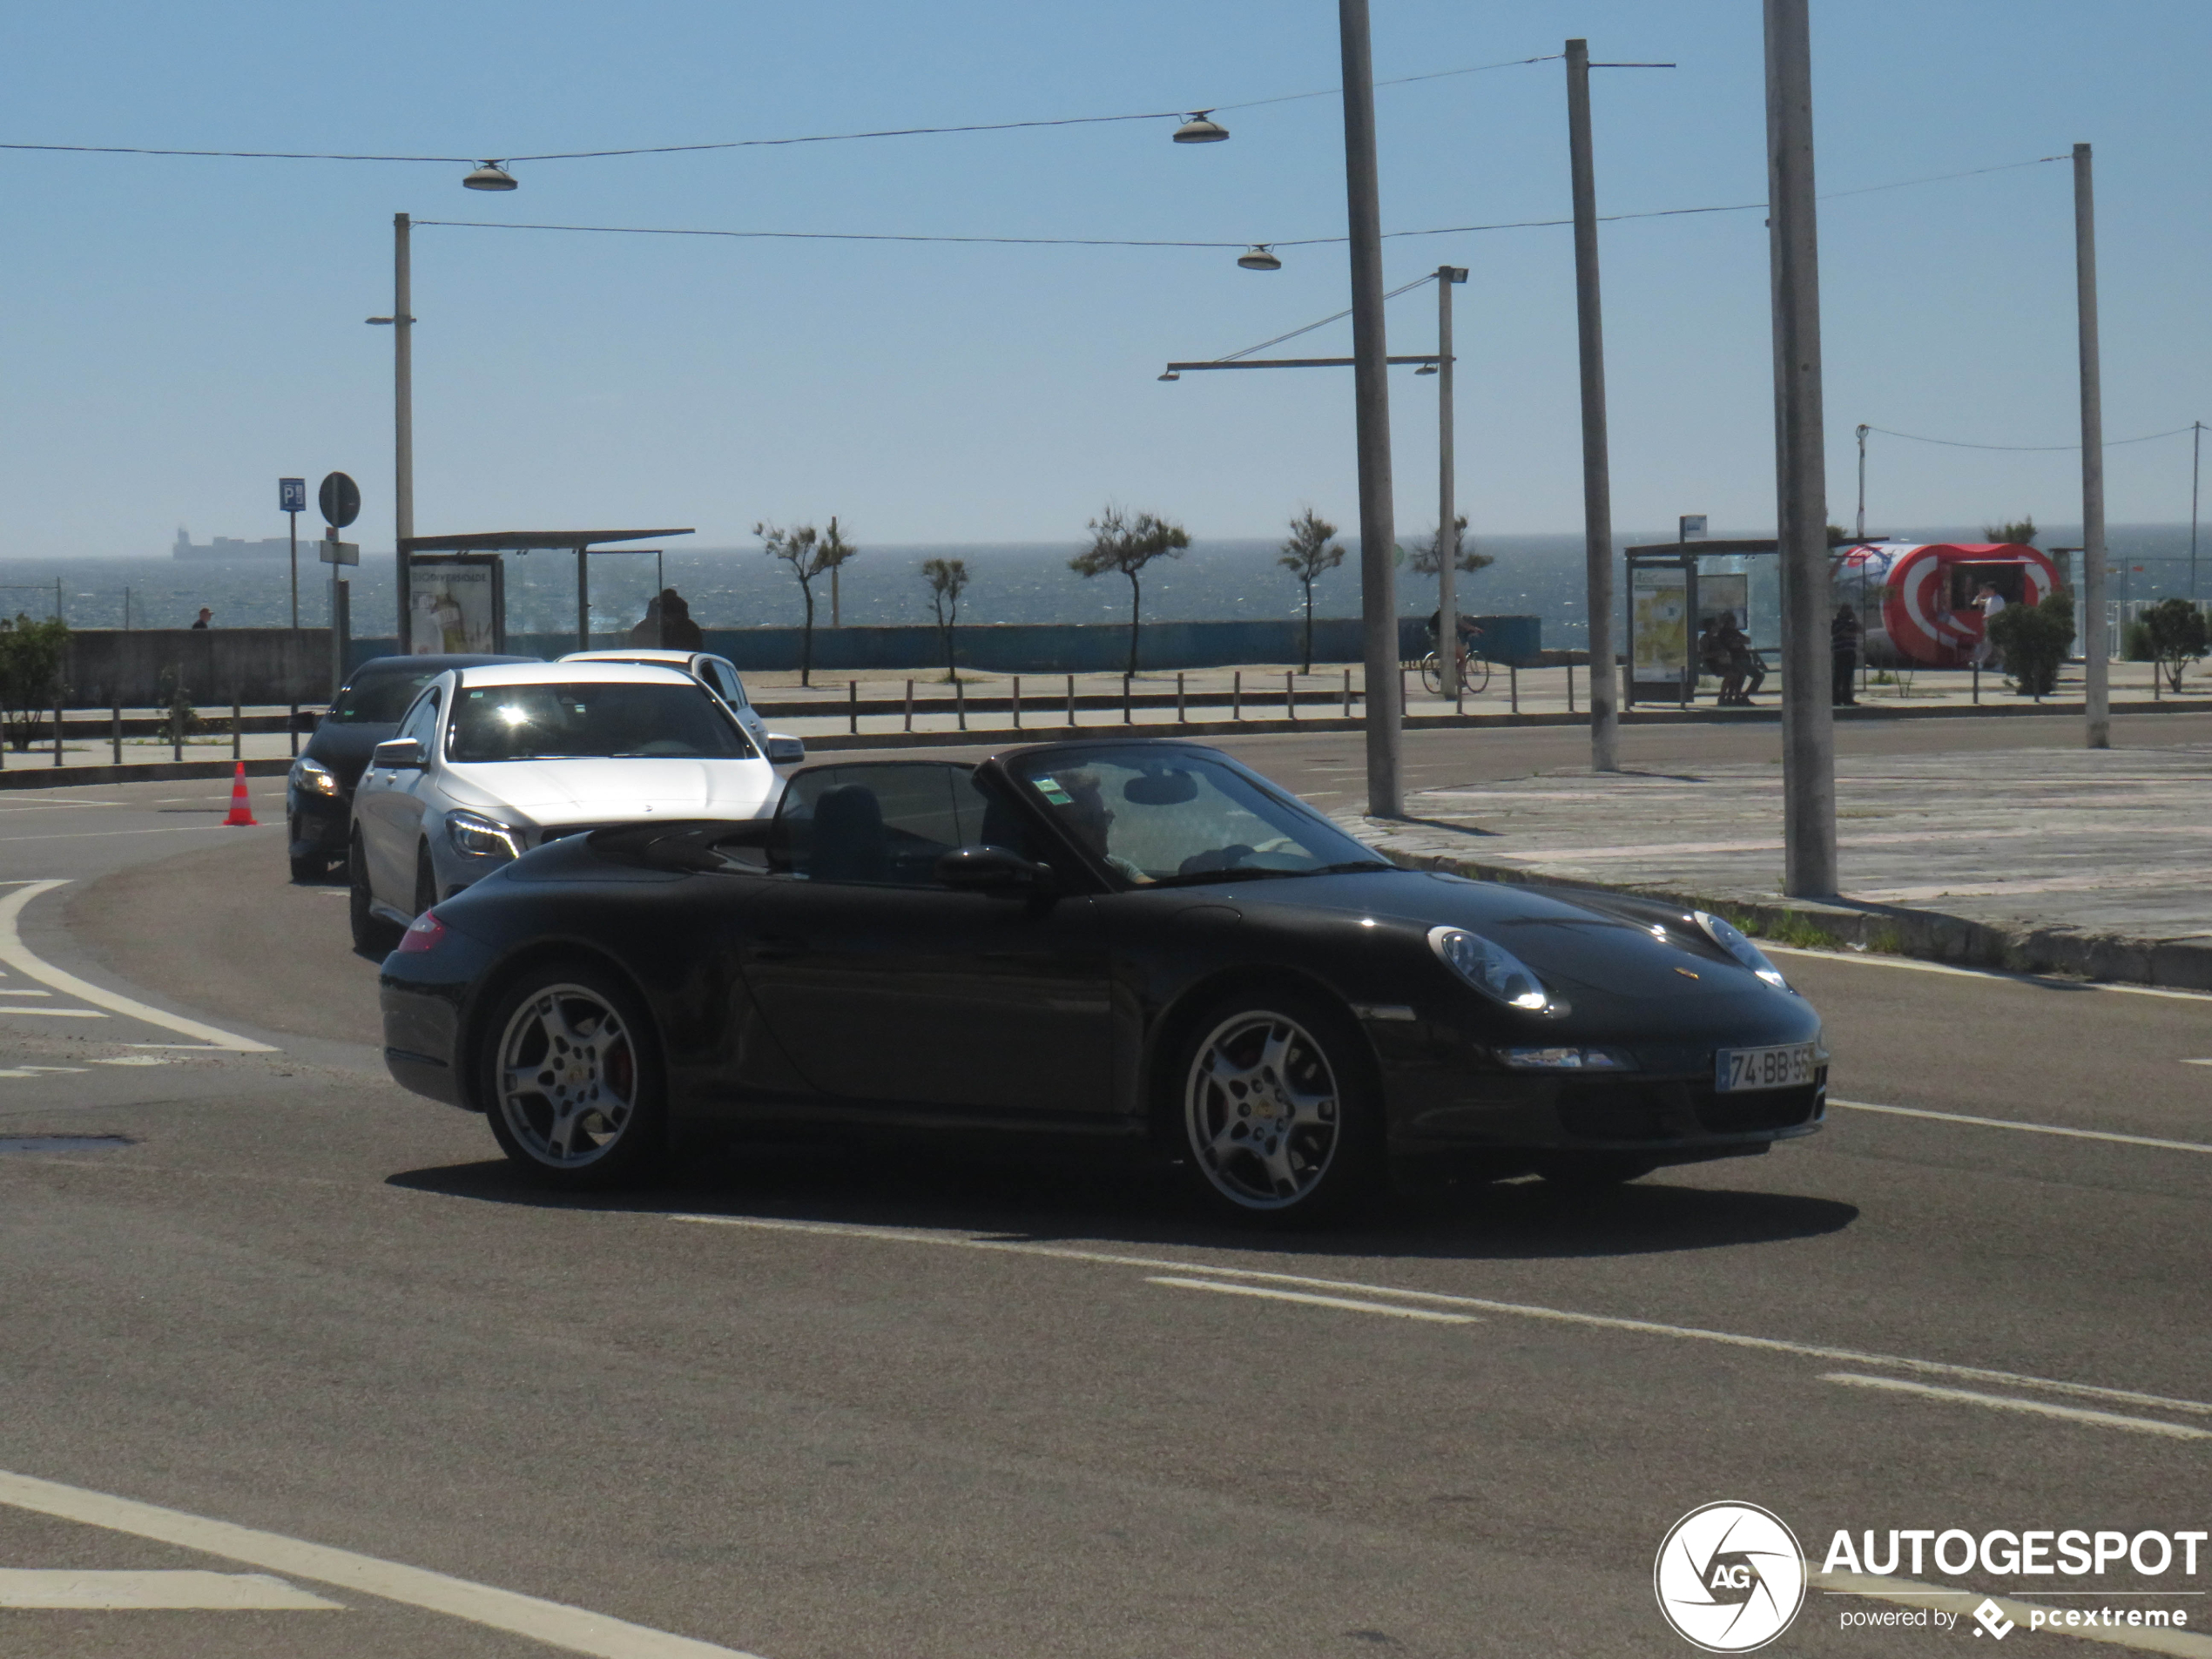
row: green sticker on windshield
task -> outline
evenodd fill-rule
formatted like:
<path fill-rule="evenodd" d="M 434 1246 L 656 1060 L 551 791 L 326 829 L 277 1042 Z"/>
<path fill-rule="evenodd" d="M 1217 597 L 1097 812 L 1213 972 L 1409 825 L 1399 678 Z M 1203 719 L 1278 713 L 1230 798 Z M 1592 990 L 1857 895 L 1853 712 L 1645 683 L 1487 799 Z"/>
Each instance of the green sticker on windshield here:
<path fill-rule="evenodd" d="M 1072 797 L 1052 776 L 1047 775 L 1035 779 L 1035 786 L 1051 805 L 1062 806 L 1072 804 Z"/>

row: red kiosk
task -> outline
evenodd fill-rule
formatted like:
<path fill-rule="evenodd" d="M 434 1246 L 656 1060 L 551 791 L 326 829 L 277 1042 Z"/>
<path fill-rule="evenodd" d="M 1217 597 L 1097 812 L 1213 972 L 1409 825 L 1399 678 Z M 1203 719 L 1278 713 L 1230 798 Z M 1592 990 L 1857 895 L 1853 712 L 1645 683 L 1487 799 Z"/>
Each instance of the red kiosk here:
<path fill-rule="evenodd" d="M 2049 556 L 2031 544 L 1863 543 L 1844 550 L 1833 568 L 1831 592 L 1836 604 L 1851 604 L 1862 621 L 1865 661 L 1871 665 L 1956 668 L 1968 666 L 1983 636 L 1984 620 L 1973 601 L 1982 583 L 1991 583 L 2007 604 L 2036 604 L 2062 584 L 2059 569 Z"/>

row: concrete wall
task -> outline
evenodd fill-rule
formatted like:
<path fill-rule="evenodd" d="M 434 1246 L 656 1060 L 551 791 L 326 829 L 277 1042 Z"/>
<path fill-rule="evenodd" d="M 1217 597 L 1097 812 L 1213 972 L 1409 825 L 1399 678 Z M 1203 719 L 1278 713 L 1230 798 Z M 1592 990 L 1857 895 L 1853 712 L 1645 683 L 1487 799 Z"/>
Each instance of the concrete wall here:
<path fill-rule="evenodd" d="M 954 631 L 955 651 L 961 665 L 991 671 L 1029 673 L 1117 672 L 1128 663 L 1129 631 L 1126 624 L 964 624 Z M 1140 669 L 1150 671 L 1300 661 L 1303 623 L 1297 619 L 1146 623 L 1140 634 Z M 816 628 L 813 665 L 828 671 L 913 668 L 941 664 L 942 644 L 934 626 Z M 792 671 L 800 666 L 802 631 L 795 626 L 705 631 L 706 648 L 727 658 L 743 671 Z M 1484 652 L 1500 663 L 1533 660 L 1541 651 L 1541 617 L 1478 617 Z M 1313 657 L 1317 664 L 1361 661 L 1360 624 L 1357 619 L 1316 619 Z M 555 658 L 576 649 L 574 634 L 509 635 L 509 650 L 516 654 Z M 1413 661 L 1430 649 L 1425 617 L 1399 619 L 1400 658 Z M 388 637 L 354 639 L 352 661 L 390 652 L 395 642 Z M 593 636 L 595 650 L 627 644 L 626 636 Z"/>
<path fill-rule="evenodd" d="M 126 708 L 154 707 L 165 702 L 160 684 L 164 670 L 176 669 L 194 703 L 203 707 L 226 705 L 235 698 L 246 704 L 323 703 L 330 693 L 328 630 L 240 628 L 198 630 L 72 630 L 64 673 L 66 702 L 71 707 L 107 707 L 118 701 Z"/>

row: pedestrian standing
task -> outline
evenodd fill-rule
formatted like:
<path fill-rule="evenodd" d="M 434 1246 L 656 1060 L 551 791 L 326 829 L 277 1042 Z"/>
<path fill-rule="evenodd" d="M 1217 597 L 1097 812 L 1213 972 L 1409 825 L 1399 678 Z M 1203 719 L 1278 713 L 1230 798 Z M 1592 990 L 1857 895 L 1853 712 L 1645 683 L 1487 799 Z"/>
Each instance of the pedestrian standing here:
<path fill-rule="evenodd" d="M 1982 635 L 1975 651 L 1975 660 L 1983 667 L 1993 670 L 2001 667 L 1999 653 L 1992 637 L 1991 625 L 2007 603 L 1992 581 L 1985 580 L 1979 585 L 1973 606 L 1982 614 Z"/>
<path fill-rule="evenodd" d="M 202 606 L 199 610 L 197 619 L 190 625 L 192 630 L 207 630 L 211 629 L 212 611 L 210 608 Z"/>
<path fill-rule="evenodd" d="M 1850 604 L 1839 605 L 1831 629 L 1831 703 L 1838 706 L 1855 706 L 1854 679 L 1862 636 L 1862 626 Z"/>

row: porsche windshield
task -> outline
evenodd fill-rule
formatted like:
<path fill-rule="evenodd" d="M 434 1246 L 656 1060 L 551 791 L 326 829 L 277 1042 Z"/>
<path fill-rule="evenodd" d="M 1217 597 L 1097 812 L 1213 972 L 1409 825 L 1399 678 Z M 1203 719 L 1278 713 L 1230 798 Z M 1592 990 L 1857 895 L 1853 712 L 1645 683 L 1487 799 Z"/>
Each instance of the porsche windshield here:
<path fill-rule="evenodd" d="M 458 691 L 448 739 L 448 759 L 461 763 L 576 758 L 751 758 L 754 747 L 704 689 L 693 685 L 621 682 L 462 686 Z"/>
<path fill-rule="evenodd" d="M 1015 765 L 1015 773 L 1069 836 L 1124 879 L 1137 885 L 1198 883 L 1390 867 L 1367 848 L 1306 808 L 1236 767 L 1207 755 L 1131 746 L 1126 749 L 1086 750 L 1076 754 L 1034 756 Z"/>

